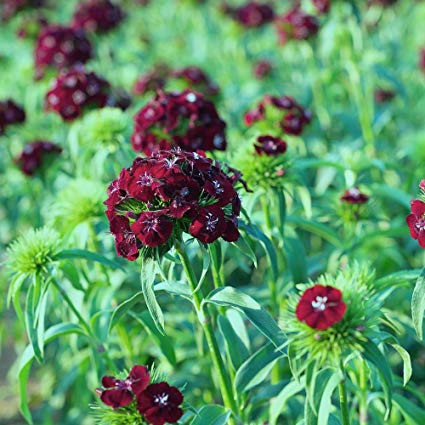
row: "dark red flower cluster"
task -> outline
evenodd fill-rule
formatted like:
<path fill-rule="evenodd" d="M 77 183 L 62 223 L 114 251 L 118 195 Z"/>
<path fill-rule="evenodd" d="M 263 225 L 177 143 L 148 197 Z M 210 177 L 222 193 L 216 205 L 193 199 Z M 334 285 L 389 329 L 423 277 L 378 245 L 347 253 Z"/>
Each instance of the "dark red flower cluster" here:
<path fill-rule="evenodd" d="M 369 199 L 369 197 L 365 194 L 360 191 L 358 187 L 351 187 L 353 188 L 346 189 L 343 194 L 340 198 L 341 201 L 352 204 L 362 204 L 366 203 Z"/>
<path fill-rule="evenodd" d="M 123 19 L 125 15 L 123 9 L 109 0 L 88 0 L 88 1 L 78 4 L 73 17 L 72 26 L 75 28 L 90 31 L 106 32 L 116 27 Z"/>
<path fill-rule="evenodd" d="M 208 96 L 213 96 L 219 94 L 219 88 L 207 75 L 202 69 L 196 66 L 191 66 L 178 70 L 174 70 L 171 74 L 172 77 L 182 79 L 189 83 L 190 88 L 195 89 Z"/>
<path fill-rule="evenodd" d="M 87 72 L 80 68 L 74 68 L 60 74 L 55 81 L 50 91 L 46 94 L 45 103 L 46 110 L 51 110 L 61 115 L 64 120 L 69 121 L 73 120 L 81 114 L 84 107 L 90 106 L 101 107 L 105 106 L 107 102 L 109 90 L 109 83 L 97 75 L 93 72 Z"/>
<path fill-rule="evenodd" d="M 248 1 L 245 5 L 235 8 L 228 5 L 224 5 L 224 11 L 236 21 L 240 24 L 248 28 L 254 28 L 262 26 L 274 20 L 275 14 L 273 7 L 267 3 L 260 3 L 256 1 Z"/>
<path fill-rule="evenodd" d="M 145 94 L 150 91 L 155 92 L 159 90 L 164 88 L 170 71 L 167 65 L 160 64 L 155 66 L 153 70 L 146 73 L 139 78 L 134 85 L 133 90 L 134 94 L 141 95 Z"/>
<path fill-rule="evenodd" d="M 206 151 L 215 150 L 224 150 L 226 146 L 225 130 L 226 126 L 225 122 L 221 120 L 213 103 L 205 99 L 203 95 L 197 92 L 188 89 L 181 92 L 158 92 L 155 98 L 139 111 L 134 119 L 134 129 L 131 140 L 134 151 L 140 151 L 148 155 L 162 149 L 167 149 L 176 146 L 188 151 L 202 150 Z"/>
<path fill-rule="evenodd" d="M 279 138 L 267 135 L 257 137 L 257 142 L 254 146 L 255 150 L 259 155 L 264 154 L 270 156 L 274 156 L 282 154 L 286 152 L 287 146 L 286 142 Z"/>
<path fill-rule="evenodd" d="M 110 223 L 110 230 L 115 238 L 117 254 L 131 260 L 137 259 L 140 250 L 143 246 L 152 248 L 159 247 L 166 251 L 173 245 L 175 238 L 179 239 L 182 232 L 189 233 L 203 243 L 211 243 L 220 237 L 228 241 L 236 241 L 239 236 L 237 218 L 240 212 L 240 200 L 234 186 L 241 176 L 236 170 L 229 169 L 230 175 L 225 172 L 219 164 L 199 153 L 192 153 L 177 149 L 170 151 L 161 151 L 146 158 L 136 158 L 130 168 L 123 169 L 118 179 L 114 180 L 108 188 L 108 198 L 105 202 L 107 209 L 106 214 Z"/>
<path fill-rule="evenodd" d="M 65 69 L 77 65 L 86 63 L 92 56 L 92 47 L 90 42 L 82 30 L 75 29 L 68 27 L 57 25 L 43 27 L 38 37 L 35 48 L 35 56 L 36 78 L 42 78 L 46 66 L 53 66 L 59 69 Z"/>
<path fill-rule="evenodd" d="M 376 103 L 385 103 L 392 100 L 395 96 L 396 95 L 394 91 L 390 90 L 382 89 L 376 89 L 374 92 L 374 98 Z"/>
<path fill-rule="evenodd" d="M 46 159 L 51 156 L 60 154 L 62 150 L 59 146 L 53 143 L 46 141 L 35 141 L 25 146 L 19 157 L 15 160 L 17 164 L 21 169 L 23 173 L 29 176 L 33 176 L 38 169 L 42 166 Z"/>
<path fill-rule="evenodd" d="M 305 40 L 315 35 L 319 29 L 319 23 L 317 18 L 304 12 L 298 5 L 285 14 L 275 19 L 276 28 L 279 38 L 281 44 L 284 44 L 290 40 Z"/>
<path fill-rule="evenodd" d="M 253 72 L 255 77 L 259 79 L 261 79 L 265 77 L 270 74 L 273 68 L 273 67 L 270 61 L 266 60 L 260 60 L 254 64 Z"/>
<path fill-rule="evenodd" d="M 331 286 L 325 286 L 317 284 L 306 290 L 301 297 L 296 308 L 296 316 L 299 321 L 304 322 L 311 328 L 319 330 L 326 330 L 334 324 L 341 321 L 345 313 L 347 305 L 342 300 L 342 292 L 338 289 Z"/>
<path fill-rule="evenodd" d="M 25 111 L 17 104 L 11 99 L 6 99 L 8 100 L 0 101 L 0 135 L 2 135 L 8 125 L 11 125 L 24 122 L 26 117 Z"/>
<path fill-rule="evenodd" d="M 7 20 L 14 16 L 18 12 L 23 9 L 31 7 L 41 7 L 45 1 L 41 0 L 3 0 L 0 6 L 1 16 L 3 20 Z"/>
<path fill-rule="evenodd" d="M 421 248 L 425 248 L 425 180 L 422 180 L 419 186 L 422 193 L 421 199 L 416 199 L 411 201 L 411 212 L 406 218 L 406 222 L 409 227 L 410 233 L 413 239 L 417 240 Z"/>
<path fill-rule="evenodd" d="M 179 406 L 183 403 L 183 396 L 179 390 L 165 382 L 155 383 L 149 384 L 150 379 L 150 375 L 146 367 L 141 365 L 136 365 L 131 370 L 126 379 L 120 379 L 110 376 L 104 376 L 102 379 L 102 388 L 98 388 L 97 391 L 103 403 L 116 409 L 127 406 L 135 400 L 137 405 L 137 409 L 144 418 L 147 423 L 154 425 L 163 425 L 166 423 L 174 423 L 178 421 L 184 413 Z"/>
<path fill-rule="evenodd" d="M 331 0 L 312 0 L 315 7 L 319 13 L 328 13 L 330 10 L 331 4 Z"/>
<path fill-rule="evenodd" d="M 282 130 L 288 134 L 293 135 L 300 135 L 303 131 L 305 126 L 311 122 L 311 114 L 296 102 L 292 97 L 286 96 L 282 96 L 278 97 L 274 96 L 266 96 L 262 101 L 258 103 L 257 107 L 247 112 L 244 117 L 245 124 L 249 126 L 258 121 L 266 120 L 266 108 L 269 106 L 275 109 L 284 111 L 284 115 L 281 119 L 279 124 Z"/>

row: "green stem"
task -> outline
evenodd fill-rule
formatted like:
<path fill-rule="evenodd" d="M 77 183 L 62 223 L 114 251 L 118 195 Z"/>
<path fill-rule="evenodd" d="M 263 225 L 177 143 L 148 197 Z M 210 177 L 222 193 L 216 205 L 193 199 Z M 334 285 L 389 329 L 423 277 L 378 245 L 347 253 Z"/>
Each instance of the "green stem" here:
<path fill-rule="evenodd" d="M 347 393 L 345 383 L 345 374 L 342 364 L 341 367 L 341 371 L 343 375 L 343 377 L 339 383 L 338 385 L 339 393 L 340 406 L 341 412 L 342 425 L 350 425 L 349 414 L 347 397 Z"/>
<path fill-rule="evenodd" d="M 268 196 L 263 196 L 262 198 L 261 196 L 261 201 L 263 212 L 264 220 L 267 233 L 271 234 L 272 228 L 272 223 L 271 219 L 269 203 L 271 201 L 266 197 Z"/>
<path fill-rule="evenodd" d="M 360 375 L 359 384 L 361 393 L 359 403 L 359 425 L 367 425 L 368 421 L 368 417 L 367 394 L 367 374 L 366 363 L 362 359 L 360 369 Z"/>
<path fill-rule="evenodd" d="M 190 287 L 192 291 L 194 305 L 204 331 L 212 360 L 217 373 L 221 392 L 225 406 L 230 409 L 236 414 L 238 412 L 229 375 L 225 368 L 223 360 L 221 356 L 219 348 L 211 323 L 211 318 L 209 315 L 208 308 L 202 306 L 203 297 L 201 288 L 195 291 L 197 284 L 195 276 L 186 252 L 178 246 L 177 251 Z"/>

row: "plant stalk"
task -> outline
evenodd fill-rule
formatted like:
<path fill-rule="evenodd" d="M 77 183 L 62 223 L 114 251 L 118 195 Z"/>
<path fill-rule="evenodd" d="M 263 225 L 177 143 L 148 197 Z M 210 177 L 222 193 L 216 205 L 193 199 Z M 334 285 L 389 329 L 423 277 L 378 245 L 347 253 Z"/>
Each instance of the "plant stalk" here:
<path fill-rule="evenodd" d="M 338 385 L 339 393 L 340 406 L 341 412 L 342 425 L 350 425 L 349 414 L 347 396 L 347 394 L 345 382 L 346 382 L 345 374 L 342 364 L 341 366 L 341 371 L 343 375 L 343 377 L 339 383 Z"/>

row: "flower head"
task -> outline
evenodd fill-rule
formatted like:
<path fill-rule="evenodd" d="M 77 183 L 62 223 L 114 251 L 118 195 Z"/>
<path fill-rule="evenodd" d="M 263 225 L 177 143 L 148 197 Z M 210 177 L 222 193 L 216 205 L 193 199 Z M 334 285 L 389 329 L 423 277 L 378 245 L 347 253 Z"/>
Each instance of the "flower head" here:
<path fill-rule="evenodd" d="M 225 130 L 226 124 L 219 116 L 213 103 L 207 100 L 199 93 L 188 89 L 182 92 L 163 93 L 159 92 L 155 98 L 139 111 L 134 120 L 134 129 L 131 139 L 134 150 L 143 152 L 148 155 L 162 149 L 168 149 L 174 146 L 190 151 L 202 150 L 206 151 L 213 150 L 224 150 L 226 146 Z"/>
<path fill-rule="evenodd" d="M 11 99 L 6 99 L 8 100 L 0 101 L 0 135 L 3 134 L 7 126 L 15 124 L 24 122 L 26 117 L 25 111 L 17 104 Z"/>
<path fill-rule="evenodd" d="M 316 35 L 319 29 L 319 23 L 316 17 L 305 13 L 299 6 L 295 6 L 292 10 L 281 16 L 276 18 L 275 23 L 277 31 L 281 44 L 284 44 L 291 40 L 306 40 L 315 35 Z"/>
<path fill-rule="evenodd" d="M 266 154 L 264 155 L 274 156 L 282 154 L 286 152 L 287 146 L 286 142 L 279 138 L 267 135 L 257 137 L 257 142 L 254 146 L 255 150 L 258 154 Z"/>
<path fill-rule="evenodd" d="M 227 5 L 226 4 L 224 8 L 226 13 L 231 16 L 234 20 L 243 26 L 247 28 L 256 28 L 264 25 L 270 22 L 274 19 L 275 15 L 274 9 L 270 5 L 266 3 L 262 3 L 255 1 L 248 1 L 247 3 L 241 6 L 236 8 Z"/>
<path fill-rule="evenodd" d="M 92 47 L 90 42 L 82 30 L 75 29 L 68 27 L 57 25 L 51 25 L 43 28 L 40 33 L 37 40 L 34 53 L 36 72 L 36 77 L 41 78 L 44 73 L 44 69 L 48 66 L 52 66 L 58 69 L 66 69 L 76 65 L 80 65 L 85 63 L 92 57 Z"/>
<path fill-rule="evenodd" d="M 123 19 L 125 15 L 122 9 L 117 5 L 108 0 L 88 0 L 78 5 L 73 16 L 72 27 L 79 29 L 83 29 L 89 31 L 106 32 L 116 27 Z"/>
<path fill-rule="evenodd" d="M 341 197 L 340 200 L 347 203 L 354 204 L 362 204 L 366 203 L 369 199 L 369 196 L 361 192 L 357 186 L 350 188 L 345 190 L 345 191 Z"/>
<path fill-rule="evenodd" d="M 338 289 L 333 287 L 316 284 L 304 292 L 299 301 L 296 310 L 296 315 L 299 321 L 307 323 L 305 324 L 314 329 L 324 330 L 329 328 L 335 323 L 341 321 L 346 310 L 346 305 L 342 300 L 342 292 Z"/>
<path fill-rule="evenodd" d="M 208 96 L 216 96 L 219 92 L 219 88 L 208 76 L 202 69 L 196 66 L 189 66 L 182 69 L 172 71 L 171 76 L 175 78 L 180 79 L 187 83 L 190 88 L 198 91 Z"/>
<path fill-rule="evenodd" d="M 126 379 L 120 379 L 110 376 L 104 376 L 102 379 L 102 388 L 96 389 L 99 396 L 103 403 L 116 409 L 117 408 L 127 406 L 133 401 L 135 397 L 139 396 L 149 383 L 150 375 L 146 367 L 141 365 L 136 365 L 131 370 Z"/>
<path fill-rule="evenodd" d="M 180 419 L 183 414 L 183 410 L 179 407 L 183 402 L 183 394 L 175 387 L 171 386 L 165 382 L 151 384 L 137 396 L 137 407 L 140 412 L 148 423 L 154 425 L 163 425 L 166 423 L 175 423 Z"/>
<path fill-rule="evenodd" d="M 161 151 L 146 158 L 136 158 L 130 168 L 123 170 L 118 178 L 112 182 L 108 189 L 107 209 L 106 213 L 110 223 L 110 230 L 115 238 L 117 254 L 133 261 L 139 256 L 139 250 L 143 249 L 144 254 L 149 255 L 147 248 L 158 248 L 165 253 L 181 236 L 182 232 L 189 233 L 203 243 L 210 243 L 222 236 L 226 240 L 236 240 L 239 236 L 236 217 L 240 214 L 240 201 L 234 186 L 240 179 L 240 174 L 235 170 L 226 171 L 219 163 L 215 162 L 199 153 L 191 153 L 179 150 Z"/>
<path fill-rule="evenodd" d="M 420 247 L 425 248 L 425 200 L 420 199 L 416 199 L 411 201 L 411 212 L 406 218 L 406 222 L 409 228 L 410 233 L 412 238 L 418 241 Z"/>
<path fill-rule="evenodd" d="M 36 141 L 26 145 L 20 155 L 16 159 L 15 161 L 21 169 L 23 173 L 28 176 L 32 176 L 45 164 L 46 160 L 51 159 L 53 155 L 54 157 L 62 152 L 62 148 L 55 144 L 51 142 L 47 141 Z"/>
<path fill-rule="evenodd" d="M 45 109 L 53 111 L 57 113 L 66 121 L 71 121 L 81 115 L 84 107 L 91 106 L 103 107 L 107 103 L 109 88 L 109 83 L 97 75 L 93 72 L 87 72 L 80 68 L 75 68 L 61 73 L 54 83 L 52 88 L 47 92 L 45 100 Z"/>

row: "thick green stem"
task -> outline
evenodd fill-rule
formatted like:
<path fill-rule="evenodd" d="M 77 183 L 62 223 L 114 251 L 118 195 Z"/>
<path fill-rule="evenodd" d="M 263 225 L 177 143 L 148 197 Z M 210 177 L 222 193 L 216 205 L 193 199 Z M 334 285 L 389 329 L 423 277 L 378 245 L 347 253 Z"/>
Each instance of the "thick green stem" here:
<path fill-rule="evenodd" d="M 342 425 L 350 425 L 349 414 L 347 397 L 347 393 L 345 383 L 345 373 L 342 365 L 341 368 L 341 372 L 343 373 L 343 377 L 341 381 L 340 381 L 338 385 L 339 393 L 340 407 L 341 413 Z"/>
<path fill-rule="evenodd" d="M 218 378 L 221 392 L 225 406 L 230 409 L 236 414 L 238 412 L 229 375 L 225 367 L 211 323 L 211 318 L 206 307 L 202 306 L 203 295 L 202 294 L 202 289 L 195 290 L 197 286 L 196 278 L 192 269 L 189 258 L 184 250 L 180 248 L 181 249 L 176 249 L 180 259 L 190 287 L 192 291 L 194 305 L 201 323 L 209 349 L 210 353 Z"/>
<path fill-rule="evenodd" d="M 361 363 L 359 384 L 361 392 L 359 402 L 359 425 L 367 425 L 368 421 L 368 417 L 367 394 L 367 374 L 366 363 L 362 359 Z"/>
<path fill-rule="evenodd" d="M 266 197 L 268 196 L 263 196 L 261 199 L 262 206 L 265 223 L 266 230 L 270 235 L 273 226 L 272 225 L 269 203 L 271 201 Z"/>

